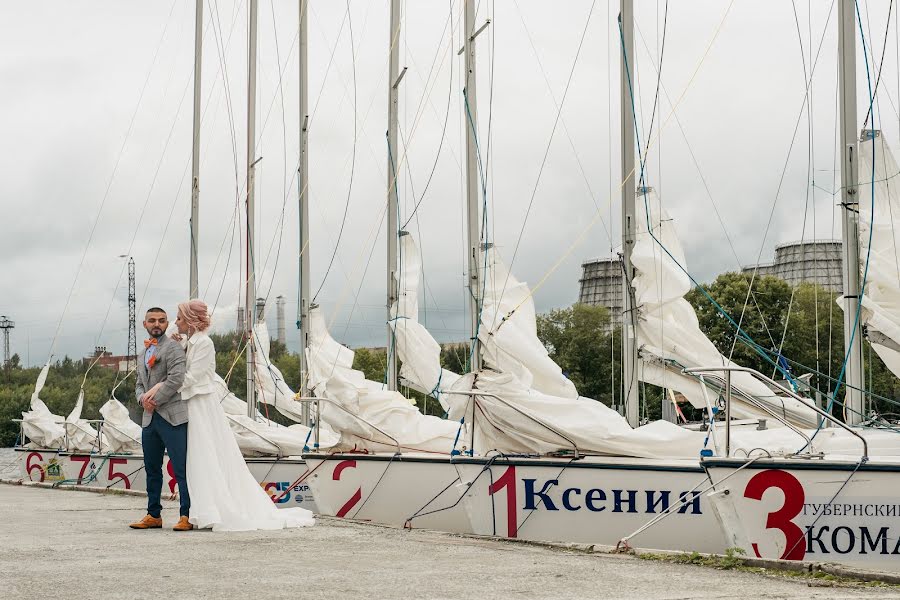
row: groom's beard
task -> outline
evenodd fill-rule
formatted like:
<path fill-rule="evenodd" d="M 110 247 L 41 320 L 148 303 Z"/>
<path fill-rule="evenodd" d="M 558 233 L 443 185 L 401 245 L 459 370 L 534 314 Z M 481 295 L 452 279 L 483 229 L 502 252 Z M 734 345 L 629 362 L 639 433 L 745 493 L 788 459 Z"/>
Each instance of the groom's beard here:
<path fill-rule="evenodd" d="M 151 337 L 158 339 L 162 337 L 164 335 L 164 331 L 159 328 L 155 328 L 148 331 Z"/>

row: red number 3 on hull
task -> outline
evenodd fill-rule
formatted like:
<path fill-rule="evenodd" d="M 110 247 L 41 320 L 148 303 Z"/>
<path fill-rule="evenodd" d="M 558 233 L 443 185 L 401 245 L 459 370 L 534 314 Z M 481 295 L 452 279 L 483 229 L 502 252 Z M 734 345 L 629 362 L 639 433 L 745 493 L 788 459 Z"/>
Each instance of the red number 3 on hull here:
<path fill-rule="evenodd" d="M 745 489 L 744 496 L 751 499 L 760 500 L 767 489 L 774 488 L 780 489 L 784 495 L 784 503 L 779 510 L 769 513 L 766 523 L 766 528 L 780 530 L 784 535 L 786 542 L 785 550 L 780 558 L 788 560 L 801 560 L 805 557 L 806 549 L 806 541 L 804 531 L 791 520 L 800 514 L 805 502 L 805 494 L 802 484 L 790 473 L 780 470 L 766 470 L 758 473 L 750 479 Z M 753 548 L 757 557 L 761 558 L 757 543 L 753 542 Z"/>

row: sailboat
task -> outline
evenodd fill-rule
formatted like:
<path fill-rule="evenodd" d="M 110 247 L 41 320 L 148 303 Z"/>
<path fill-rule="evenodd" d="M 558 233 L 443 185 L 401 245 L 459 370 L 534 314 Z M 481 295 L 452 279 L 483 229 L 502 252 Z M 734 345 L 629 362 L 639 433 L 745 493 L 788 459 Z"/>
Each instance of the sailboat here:
<path fill-rule="evenodd" d="M 421 336 L 414 309 L 392 312 L 398 355 L 407 343 L 416 350 L 403 359 L 410 385 L 450 405 L 450 419 L 460 419 L 449 470 L 446 457 L 396 453 L 306 455 L 321 473 L 314 487 L 318 499 L 327 497 L 334 514 L 413 526 L 427 518 L 447 517 L 464 505 L 473 532 L 529 539 L 612 544 L 621 541 L 652 548 L 721 552 L 735 544 L 753 551 L 734 530 L 718 525 L 729 514 L 729 491 L 709 496 L 710 478 L 740 487 L 753 469 L 766 469 L 767 461 L 758 452 L 811 459 L 822 453 L 837 458 L 865 445 L 889 464 L 900 453 L 894 432 L 852 430 L 837 422 L 820 432 L 809 451 L 796 452 L 821 420 L 834 420 L 805 398 L 764 376 L 725 360 L 699 330 L 694 312 L 682 297 L 691 285 L 673 224 L 651 188 L 635 186 L 632 103 L 627 96 L 631 47 L 631 2 L 623 2 L 621 15 L 623 46 L 623 232 L 627 271 L 626 348 L 626 390 L 636 391 L 638 380 L 656 384 L 662 379 L 707 413 L 709 433 L 691 432 L 661 421 L 637 428 L 636 393 L 628 400 L 625 419 L 593 401 L 581 399 L 548 358 L 533 332 L 533 311 L 528 290 L 512 277 L 495 254 L 470 235 L 471 280 L 485 282 L 472 291 L 477 346 L 472 374 L 460 377 L 441 371 L 431 338 Z M 841 552 L 851 540 L 867 540 L 862 548 L 885 547 L 891 538 L 887 529 L 848 531 L 840 531 Z M 402 236 L 404 268 L 417 269 L 413 244 Z M 767 503 L 770 533 L 775 537 L 790 528 L 770 519 L 779 507 Z M 399 305 L 416 295 L 401 271 Z M 873 316 L 873 331 L 894 331 L 891 321 Z M 803 472 L 822 462 L 783 459 Z M 661 321 L 678 334 L 667 340 L 657 334 Z M 872 315 L 884 314 L 884 299 L 869 301 Z M 466 14 L 466 43 L 474 40 L 474 20 Z M 899 345 L 886 343 L 879 352 L 895 359 Z M 821 481 L 837 481 L 834 471 L 825 466 Z M 407 500 L 411 497 L 427 500 L 413 512 Z M 727 414 L 724 428 L 718 415 L 720 397 Z M 861 469 L 858 463 L 838 465 L 844 471 Z M 473 99 L 472 81 L 467 81 L 467 101 Z M 765 519 L 750 519 L 764 532 Z M 725 522 L 740 525 L 746 519 L 738 517 Z M 497 289 L 491 289 L 492 278 L 502 282 Z M 885 502 L 896 489 L 885 488 Z M 757 431 L 766 419 L 770 429 Z M 433 475 L 425 480 L 425 464 Z M 479 222 L 470 210 L 470 224 Z M 725 469 L 718 478 L 712 469 Z M 746 458 L 728 459 L 739 452 Z"/>

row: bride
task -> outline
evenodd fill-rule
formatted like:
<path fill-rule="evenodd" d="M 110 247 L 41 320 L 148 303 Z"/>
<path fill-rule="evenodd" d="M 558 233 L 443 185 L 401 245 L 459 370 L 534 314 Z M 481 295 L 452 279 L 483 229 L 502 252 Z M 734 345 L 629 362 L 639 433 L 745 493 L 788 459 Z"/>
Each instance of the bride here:
<path fill-rule="evenodd" d="M 215 371 L 215 351 L 213 343 L 206 331 L 210 325 L 207 304 L 197 299 L 179 304 L 176 325 L 179 333 L 171 336 L 186 348 L 187 369 L 183 384 L 180 390 L 182 398 L 187 402 L 189 430 L 188 434 L 186 476 L 191 502 L 189 522 L 196 528 L 211 528 L 215 531 L 238 531 L 309 526 L 314 524 L 312 512 L 299 507 L 281 509 L 277 508 L 249 471 L 228 423 L 226 416 L 212 382 Z"/>

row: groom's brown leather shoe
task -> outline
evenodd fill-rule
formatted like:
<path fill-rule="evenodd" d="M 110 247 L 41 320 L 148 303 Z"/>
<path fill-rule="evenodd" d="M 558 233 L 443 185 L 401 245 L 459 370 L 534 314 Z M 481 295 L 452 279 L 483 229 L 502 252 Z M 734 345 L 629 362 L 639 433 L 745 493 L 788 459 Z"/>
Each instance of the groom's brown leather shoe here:
<path fill-rule="evenodd" d="M 135 529 L 142 529 L 161 528 L 163 523 L 161 518 L 152 517 L 151 515 L 147 514 L 144 518 L 137 522 L 130 524 L 130 528 Z"/>
<path fill-rule="evenodd" d="M 186 516 L 181 516 L 177 524 L 173 528 L 174 531 L 188 531 L 193 529 L 193 525 L 189 522 L 189 518 Z"/>

